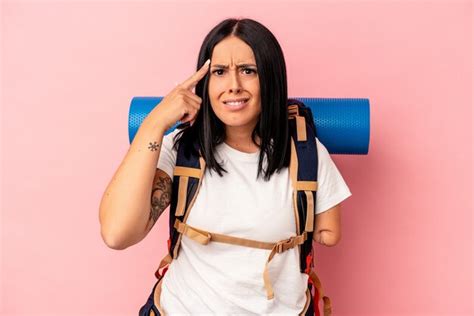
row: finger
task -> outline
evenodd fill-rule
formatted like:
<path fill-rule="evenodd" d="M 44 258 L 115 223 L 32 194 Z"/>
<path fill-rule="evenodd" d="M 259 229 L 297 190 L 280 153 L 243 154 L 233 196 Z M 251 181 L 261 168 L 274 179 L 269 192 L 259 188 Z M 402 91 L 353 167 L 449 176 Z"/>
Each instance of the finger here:
<path fill-rule="evenodd" d="M 190 77 L 181 84 L 184 88 L 190 90 L 196 86 L 199 81 L 200 80 L 207 74 L 209 67 L 210 63 L 210 59 L 208 59 L 200 69 Z"/>
<path fill-rule="evenodd" d="M 183 92 L 184 94 L 197 102 L 200 103 L 202 102 L 202 100 L 199 96 L 192 92 L 188 90 L 184 89 Z"/>
<path fill-rule="evenodd" d="M 185 123 L 192 121 L 195 117 L 197 113 L 197 110 L 193 108 L 194 109 L 189 110 L 181 117 L 180 122 Z"/>
<path fill-rule="evenodd" d="M 199 102 L 192 98 L 187 95 L 184 95 L 184 99 L 187 105 L 191 106 L 192 109 L 199 110 L 200 106 L 200 102 Z"/>

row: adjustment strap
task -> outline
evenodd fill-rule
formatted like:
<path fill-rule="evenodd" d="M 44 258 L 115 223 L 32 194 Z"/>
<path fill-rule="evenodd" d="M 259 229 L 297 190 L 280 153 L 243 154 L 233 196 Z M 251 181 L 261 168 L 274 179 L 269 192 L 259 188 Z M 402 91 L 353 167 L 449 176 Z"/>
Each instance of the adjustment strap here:
<path fill-rule="evenodd" d="M 299 116 L 299 109 L 298 104 L 293 104 L 288 106 L 288 111 L 289 119 L 291 119 L 295 117 L 295 116 Z"/>
<path fill-rule="evenodd" d="M 186 176 L 180 176 L 179 181 L 179 187 L 178 192 L 177 205 L 175 213 L 175 216 L 183 216 L 184 214 L 187 197 L 188 179 L 190 178 Z"/>
<path fill-rule="evenodd" d="M 175 216 L 183 216 L 185 211 L 186 204 L 187 198 L 187 193 L 189 178 L 191 177 L 199 179 L 201 178 L 201 169 L 197 168 L 184 167 L 180 166 L 176 166 L 174 169 L 174 176 L 179 176 L 179 185 L 177 203 L 175 214 Z"/>
<path fill-rule="evenodd" d="M 181 222 L 178 218 L 176 218 L 174 226 L 177 230 L 180 233 L 185 235 L 191 239 L 199 243 L 204 245 L 208 244 L 211 238 L 211 234 L 210 233 L 193 227 Z"/>
<path fill-rule="evenodd" d="M 265 265 L 263 276 L 264 280 L 264 284 L 267 294 L 267 299 L 269 300 L 274 298 L 274 293 L 269 276 L 268 265 L 273 258 L 276 253 L 281 253 L 287 250 L 295 247 L 304 243 L 307 238 L 306 231 L 302 234 L 297 236 L 293 236 L 287 239 L 275 243 Z"/>
<path fill-rule="evenodd" d="M 155 277 L 156 275 L 157 279 L 160 279 L 164 274 L 165 273 L 161 274 L 160 272 L 160 269 L 170 264 L 172 261 L 173 260 L 170 254 L 168 253 L 161 261 L 158 268 L 155 273 Z"/>
<path fill-rule="evenodd" d="M 268 242 L 264 242 L 248 239 L 210 232 L 196 228 L 182 222 L 176 218 L 174 226 L 180 233 L 201 244 L 206 245 L 211 241 L 224 243 L 248 247 L 271 250 L 265 266 L 263 276 L 265 289 L 266 289 L 268 299 L 272 299 L 274 295 L 273 289 L 270 280 L 268 270 L 268 265 L 276 253 L 281 253 L 304 243 L 307 238 L 307 233 L 303 231 L 303 234 L 297 236 L 293 236 L 284 240 L 279 241 L 275 243 Z"/>
<path fill-rule="evenodd" d="M 296 190 L 301 191 L 317 191 L 318 187 L 318 182 L 316 181 L 297 181 L 296 188 Z"/>
<path fill-rule="evenodd" d="M 297 135 L 297 140 L 300 141 L 307 141 L 306 125 L 305 118 L 304 116 L 297 116 L 295 117 L 296 121 Z"/>
<path fill-rule="evenodd" d="M 174 171 L 174 176 L 183 176 L 196 178 L 200 179 L 201 177 L 201 172 L 200 168 L 194 168 L 178 166 L 175 166 Z"/>
<path fill-rule="evenodd" d="M 323 291 L 321 285 L 321 283 L 318 277 L 313 269 L 312 269 L 308 272 L 309 277 L 308 281 L 315 286 L 314 305 L 314 309 L 316 313 L 317 310 L 317 315 L 319 315 L 319 300 L 322 299 L 324 304 L 323 306 L 324 316 L 331 316 L 332 312 L 331 302 L 328 296 L 323 296 Z"/>
<path fill-rule="evenodd" d="M 307 206 L 306 208 L 307 210 L 305 227 L 305 231 L 310 232 L 312 232 L 314 228 L 314 215 L 315 211 L 314 204 L 313 192 L 311 191 L 304 191 L 306 195 L 307 202 Z"/>
<path fill-rule="evenodd" d="M 210 232 L 190 226 L 190 225 L 183 223 L 177 218 L 174 225 L 178 232 L 185 235 L 191 239 L 204 245 L 208 244 L 210 240 L 211 241 L 237 245 L 249 247 L 253 248 L 266 249 L 271 250 L 275 244 L 270 242 L 264 242 L 248 239 Z"/>
<path fill-rule="evenodd" d="M 299 141 L 306 141 L 307 139 L 306 126 L 305 117 L 299 115 L 299 108 L 297 104 L 293 104 L 295 105 L 289 105 L 288 108 L 288 119 L 296 119 L 297 139 Z"/>

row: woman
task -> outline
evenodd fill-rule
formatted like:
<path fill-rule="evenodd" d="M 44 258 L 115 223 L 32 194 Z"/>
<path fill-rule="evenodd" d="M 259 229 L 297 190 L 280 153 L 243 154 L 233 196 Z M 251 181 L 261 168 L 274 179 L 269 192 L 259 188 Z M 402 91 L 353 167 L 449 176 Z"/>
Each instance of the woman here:
<path fill-rule="evenodd" d="M 288 127 L 286 69 L 283 53 L 276 39 L 266 27 L 251 19 L 226 19 L 213 28 L 204 40 L 199 53 L 197 72 L 170 92 L 143 122 L 125 159 L 105 194 L 101 206 L 101 220 L 103 238 L 111 248 L 123 249 L 143 239 L 170 202 L 171 186 L 178 145 L 192 150 L 192 144 L 198 144 L 206 165 L 206 172 L 186 224 L 201 229 L 238 237 L 266 241 L 278 241 L 295 235 L 295 221 L 292 202 L 292 192 L 288 168 L 290 161 L 290 139 Z M 269 270 L 276 298 L 268 301 L 262 278 L 262 271 L 270 250 L 252 248 L 213 242 L 203 245 L 185 237 L 181 241 L 180 255 L 171 263 L 160 283 L 160 313 L 173 314 L 208 313 L 253 314 L 299 314 L 308 309 L 307 294 L 308 275 L 299 271 L 298 246 L 273 257 Z M 326 246 L 334 246 L 340 240 L 340 203 L 352 194 L 325 148 L 316 138 L 319 161 L 314 240 Z M 163 136 L 177 121 L 188 123 L 188 127 Z M 149 216 L 145 217 L 146 204 L 136 205 L 151 195 L 152 199 Z M 127 188 L 133 188 L 127 199 L 118 195 Z M 140 315 L 148 315 L 147 305 L 140 310 Z M 131 227 L 145 227 L 138 233 Z M 157 165 L 154 180 L 152 169 Z M 129 176 L 136 182 L 125 181 Z M 118 204 L 124 213 L 118 213 Z M 143 184 L 143 177 L 150 181 Z"/>

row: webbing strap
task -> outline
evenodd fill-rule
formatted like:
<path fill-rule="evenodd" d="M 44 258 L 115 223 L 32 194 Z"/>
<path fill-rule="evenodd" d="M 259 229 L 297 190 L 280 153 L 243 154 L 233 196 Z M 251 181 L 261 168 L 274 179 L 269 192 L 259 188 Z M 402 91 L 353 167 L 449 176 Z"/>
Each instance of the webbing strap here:
<path fill-rule="evenodd" d="M 175 175 L 173 176 L 184 176 L 198 178 L 198 179 L 201 178 L 201 172 L 200 168 L 194 168 L 179 166 L 175 166 L 173 174 Z"/>
<path fill-rule="evenodd" d="M 317 191 L 318 185 L 317 181 L 297 181 L 298 164 L 296 146 L 292 138 L 291 141 L 291 154 L 290 165 L 289 169 L 291 181 L 293 189 L 293 197 L 294 209 L 296 213 L 298 209 L 297 200 L 297 191 L 304 190 L 306 196 L 307 206 L 307 213 L 305 225 L 305 231 L 310 232 L 314 231 L 314 204 L 315 202 L 313 196 L 312 191 Z M 299 224 L 297 221 L 297 233 L 299 233 Z"/>
<path fill-rule="evenodd" d="M 188 181 L 189 177 L 185 176 L 180 176 L 179 181 L 178 197 L 177 202 L 176 210 L 175 212 L 175 216 L 180 216 L 184 215 L 185 207 L 186 206 L 187 194 Z"/>
<path fill-rule="evenodd" d="M 306 231 L 302 235 L 294 236 L 284 240 L 275 243 L 265 265 L 264 274 L 263 272 L 264 280 L 264 284 L 266 289 L 267 295 L 267 299 L 274 299 L 274 292 L 270 280 L 268 270 L 268 265 L 276 253 L 280 253 L 287 250 L 295 247 L 304 243 L 307 238 Z"/>
<path fill-rule="evenodd" d="M 174 226 L 178 232 L 201 244 L 206 245 L 211 241 L 262 249 L 269 249 L 271 251 L 267 260 L 263 274 L 264 284 L 267 294 L 267 299 L 273 299 L 274 294 L 268 272 L 268 265 L 276 253 L 281 253 L 304 243 L 307 238 L 307 234 L 305 231 L 302 235 L 295 236 L 276 242 L 264 242 L 221 234 L 213 233 L 193 227 L 182 222 L 177 218 Z"/>
<path fill-rule="evenodd" d="M 174 171 L 174 176 L 179 176 L 179 187 L 177 203 L 175 214 L 175 216 L 183 216 L 185 212 L 185 208 L 187 199 L 187 191 L 189 179 L 191 177 L 199 179 L 201 178 L 201 168 L 195 168 L 179 166 L 175 166 Z"/>
<path fill-rule="evenodd" d="M 299 141 L 307 141 L 306 124 L 305 117 L 299 115 L 299 108 L 297 104 L 293 104 L 293 105 L 288 106 L 288 109 L 289 119 L 295 119 L 296 123 L 297 139 Z"/>
<path fill-rule="evenodd" d="M 317 315 L 319 315 L 319 310 L 318 305 L 319 300 L 322 299 L 324 304 L 323 306 L 324 316 L 329 316 L 333 313 L 332 312 L 331 302 L 328 296 L 323 296 L 323 293 L 321 283 L 319 279 L 314 270 L 311 269 L 308 274 L 309 276 L 310 283 L 312 283 L 315 287 L 315 294 L 317 293 L 318 295 L 316 298 L 316 294 L 314 299 L 315 305 L 313 310 L 318 311 Z"/>
<path fill-rule="evenodd" d="M 168 253 L 161 261 L 158 268 L 155 273 L 156 278 L 159 279 L 164 275 L 164 273 L 162 274 L 160 273 L 160 269 L 170 264 L 172 261 L 173 260 L 170 254 Z"/>
<path fill-rule="evenodd" d="M 305 191 L 317 191 L 318 187 L 318 182 L 316 181 L 297 181 L 296 185 L 296 189 L 298 190 Z"/>
<path fill-rule="evenodd" d="M 312 232 L 314 228 L 314 200 L 312 191 L 304 191 L 306 196 L 307 202 L 307 213 L 305 227 L 305 231 L 310 232 Z"/>
<path fill-rule="evenodd" d="M 300 141 L 306 141 L 307 139 L 306 126 L 305 117 L 303 116 L 297 116 L 295 117 L 296 121 L 297 135 L 297 140 Z"/>
<path fill-rule="evenodd" d="M 215 233 L 211 233 L 207 231 L 196 228 L 182 222 L 176 218 L 174 226 L 178 232 L 185 235 L 191 239 L 204 245 L 208 244 L 210 240 L 217 242 L 225 243 L 244 246 L 255 248 L 266 249 L 272 249 L 275 243 L 257 241 L 243 238 L 226 235 Z"/>

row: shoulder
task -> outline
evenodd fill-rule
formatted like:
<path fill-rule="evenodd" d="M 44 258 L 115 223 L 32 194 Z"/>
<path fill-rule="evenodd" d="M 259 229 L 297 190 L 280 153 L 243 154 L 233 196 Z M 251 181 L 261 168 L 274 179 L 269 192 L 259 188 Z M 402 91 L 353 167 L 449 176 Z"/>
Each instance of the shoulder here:
<path fill-rule="evenodd" d="M 319 137 L 315 137 L 316 141 L 317 150 L 318 154 L 318 157 L 322 157 L 320 158 L 326 159 L 330 158 L 330 155 L 326 147 L 318 138 Z"/>

